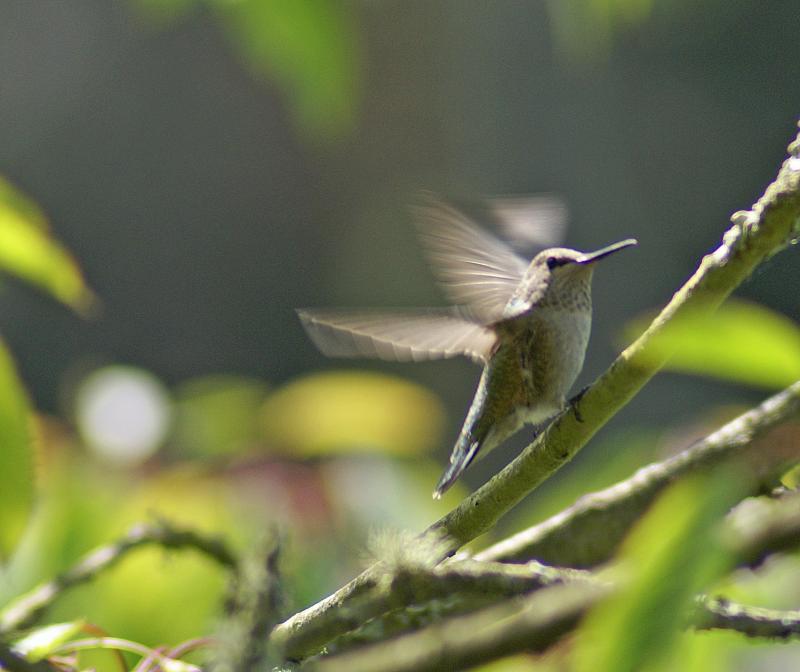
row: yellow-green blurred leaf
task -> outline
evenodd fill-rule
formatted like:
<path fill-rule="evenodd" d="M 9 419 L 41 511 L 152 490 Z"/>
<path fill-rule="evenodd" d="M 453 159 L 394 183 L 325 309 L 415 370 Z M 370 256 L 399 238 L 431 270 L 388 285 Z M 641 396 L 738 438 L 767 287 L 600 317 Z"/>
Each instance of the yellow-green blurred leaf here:
<path fill-rule="evenodd" d="M 665 369 L 703 375 L 770 388 L 782 388 L 800 379 L 800 326 L 789 318 L 759 305 L 739 300 L 730 300 L 712 314 L 697 312 L 672 321 L 652 345 L 648 353 L 658 361 L 665 355 L 672 353 Z M 650 322 L 651 316 L 634 320 L 625 330 L 625 338 L 632 339 L 639 335 Z"/>
<path fill-rule="evenodd" d="M 270 395 L 265 402 L 262 411 L 262 423 L 265 438 L 272 449 L 300 456 L 313 456 L 332 453 L 379 452 L 400 455 L 418 454 L 433 448 L 439 439 L 443 421 L 443 412 L 439 400 L 430 392 L 419 386 L 395 377 L 373 373 L 357 372 L 329 372 L 301 378 Z"/>
<path fill-rule="evenodd" d="M 80 633 L 84 627 L 84 620 L 53 624 L 38 628 L 30 632 L 22 639 L 15 642 L 13 646 L 14 650 L 27 658 L 30 662 L 35 662 L 53 654 L 56 649 Z"/>
<path fill-rule="evenodd" d="M 4 344 L 0 341 L 0 477 L 2 481 L 0 488 L 0 558 L 8 557 L 15 547 L 27 525 L 34 501 L 34 457 L 31 432 L 31 411 L 26 393 L 17 375 L 13 361 Z"/>
<path fill-rule="evenodd" d="M 46 221 L 40 210 L 26 197 L 0 177 L 0 269 L 8 273 L 33 284 L 80 312 L 87 310 L 93 302 L 93 295 L 85 283 L 79 268 L 69 252 L 50 235 Z"/>
<path fill-rule="evenodd" d="M 581 627 L 575 654 L 576 669 L 580 672 L 633 672 L 667 659 L 683 625 L 694 595 L 728 568 L 729 558 L 717 540 L 716 527 L 733 500 L 737 475 L 729 469 L 712 475 L 680 481 L 667 490 L 633 530 L 622 546 L 616 573 L 623 586 L 618 593 L 592 610 Z"/>
<path fill-rule="evenodd" d="M 268 388 L 261 380 L 227 375 L 218 375 L 193 379 L 179 386 L 175 392 L 176 417 L 175 422 L 175 438 L 180 447 L 181 453 L 204 456 L 236 453 L 245 451 L 257 442 L 260 432 L 260 409 Z"/>

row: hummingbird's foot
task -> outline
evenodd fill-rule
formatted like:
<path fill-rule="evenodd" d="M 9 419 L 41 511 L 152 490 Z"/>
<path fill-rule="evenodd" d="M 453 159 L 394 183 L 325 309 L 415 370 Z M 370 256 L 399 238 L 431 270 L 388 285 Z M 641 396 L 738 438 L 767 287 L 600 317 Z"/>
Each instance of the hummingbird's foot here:
<path fill-rule="evenodd" d="M 586 386 L 579 391 L 576 395 L 569 400 L 569 405 L 573 412 L 577 421 L 583 424 L 584 420 L 581 413 L 579 408 L 579 404 L 585 394 L 588 390 L 590 386 Z"/>

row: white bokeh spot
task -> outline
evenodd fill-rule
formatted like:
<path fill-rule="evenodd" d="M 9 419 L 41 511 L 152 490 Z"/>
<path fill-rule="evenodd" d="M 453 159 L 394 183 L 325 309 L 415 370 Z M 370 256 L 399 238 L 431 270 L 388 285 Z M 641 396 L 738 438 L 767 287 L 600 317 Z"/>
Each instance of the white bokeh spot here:
<path fill-rule="evenodd" d="M 100 457 L 124 465 L 136 464 L 143 461 L 155 453 L 165 439 L 171 420 L 171 402 L 166 388 L 154 375 L 142 370 L 125 366 L 110 366 L 96 371 L 88 376 L 80 386 L 76 399 L 76 422 L 87 447 Z"/>

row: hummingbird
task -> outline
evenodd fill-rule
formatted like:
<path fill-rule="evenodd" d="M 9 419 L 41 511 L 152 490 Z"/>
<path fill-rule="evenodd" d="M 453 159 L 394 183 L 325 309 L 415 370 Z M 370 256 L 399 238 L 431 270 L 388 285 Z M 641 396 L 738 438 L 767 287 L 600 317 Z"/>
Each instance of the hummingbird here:
<path fill-rule="evenodd" d="M 591 284 L 595 263 L 638 242 L 629 238 L 592 252 L 583 252 L 563 247 L 547 247 L 528 261 L 502 240 L 487 232 L 458 209 L 431 197 L 414 209 L 420 237 L 439 282 L 454 304 L 451 308 L 370 313 L 298 309 L 299 318 L 313 342 L 325 355 L 339 357 L 371 357 L 399 361 L 416 361 L 465 356 L 483 367 L 477 390 L 451 454 L 450 462 L 432 493 L 439 500 L 478 455 L 483 456 L 527 424 L 541 425 L 566 407 L 567 394 L 583 366 L 592 320 Z M 554 214 L 551 200 L 534 206 L 530 219 L 545 233 L 557 229 L 562 213 Z M 510 211 L 519 231 L 520 208 L 506 206 L 492 209 L 496 214 Z"/>

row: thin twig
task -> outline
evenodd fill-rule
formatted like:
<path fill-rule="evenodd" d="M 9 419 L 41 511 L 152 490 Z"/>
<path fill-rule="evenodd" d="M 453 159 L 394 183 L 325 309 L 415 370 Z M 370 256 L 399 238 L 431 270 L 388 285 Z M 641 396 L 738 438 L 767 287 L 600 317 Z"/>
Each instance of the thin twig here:
<path fill-rule="evenodd" d="M 800 610 L 792 610 L 784 611 L 743 605 L 717 598 L 701 597 L 698 602 L 695 618 L 694 629 L 719 629 L 736 631 L 750 638 L 787 639 L 800 637 Z"/>
<path fill-rule="evenodd" d="M 125 536 L 113 543 L 93 550 L 62 574 L 14 600 L 0 611 L 0 633 L 12 632 L 34 625 L 45 611 L 65 590 L 89 581 L 115 565 L 130 552 L 148 545 L 157 545 L 169 549 L 194 549 L 228 568 L 236 568 L 236 559 L 221 540 L 204 535 L 196 531 L 176 527 L 162 521 L 156 524 L 142 524 L 134 526 Z"/>

